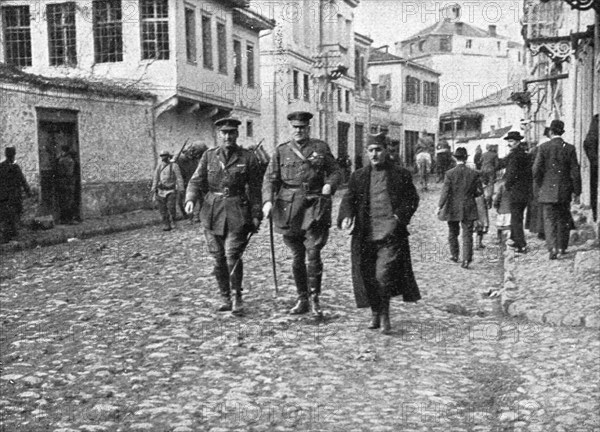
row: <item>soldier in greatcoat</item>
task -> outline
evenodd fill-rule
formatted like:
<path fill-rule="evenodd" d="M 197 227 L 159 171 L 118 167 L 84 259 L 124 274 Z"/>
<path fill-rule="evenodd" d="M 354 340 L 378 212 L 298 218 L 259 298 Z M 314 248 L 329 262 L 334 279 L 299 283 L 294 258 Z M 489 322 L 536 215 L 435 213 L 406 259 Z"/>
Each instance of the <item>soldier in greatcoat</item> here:
<path fill-rule="evenodd" d="M 258 230 L 262 218 L 261 205 L 261 180 L 259 162 L 252 152 L 237 145 L 239 120 L 234 118 L 219 119 L 215 124 L 219 131 L 220 145 L 205 151 L 197 168 L 189 182 L 186 193 L 186 212 L 191 213 L 195 202 L 200 196 L 204 196 L 200 217 L 209 251 L 214 260 L 214 272 L 222 299 L 218 311 L 231 311 L 234 315 L 243 313 L 242 287 L 243 271 L 243 263 L 241 257 L 246 247 L 249 234 Z M 232 290 L 235 294 L 232 301 L 231 294 Z"/>
<path fill-rule="evenodd" d="M 293 256 L 292 271 L 298 295 L 297 304 L 290 310 L 291 314 L 305 314 L 311 309 L 313 316 L 320 318 L 322 314 L 319 300 L 323 271 L 321 251 L 327 242 L 331 223 L 331 199 L 340 181 L 340 174 L 338 166 L 327 142 L 310 138 L 310 120 L 313 116 L 310 112 L 292 112 L 287 117 L 293 129 L 292 139 L 277 146 L 265 174 L 263 186 L 263 216 L 268 217 L 272 213 L 273 223 L 276 231 L 283 235 L 284 242 L 291 251 Z"/>
<path fill-rule="evenodd" d="M 386 143 L 381 137 L 370 135 L 367 149 L 370 165 L 355 172 L 351 175 L 347 191 L 342 200 L 338 216 L 338 226 L 344 229 L 352 229 L 352 237 L 351 250 L 353 287 L 357 308 L 371 307 L 372 313 L 371 329 L 382 328 L 383 333 L 389 333 L 391 329 L 389 314 L 390 298 L 401 294 L 405 302 L 415 302 L 421 298 L 412 268 L 407 227 L 418 206 L 419 198 L 409 171 L 394 164 L 387 153 Z"/>

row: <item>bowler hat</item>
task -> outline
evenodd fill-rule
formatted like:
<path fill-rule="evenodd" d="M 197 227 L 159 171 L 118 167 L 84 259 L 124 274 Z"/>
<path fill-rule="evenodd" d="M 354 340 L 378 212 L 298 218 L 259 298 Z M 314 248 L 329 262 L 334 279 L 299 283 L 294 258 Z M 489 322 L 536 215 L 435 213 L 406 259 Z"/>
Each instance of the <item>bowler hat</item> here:
<path fill-rule="evenodd" d="M 560 120 L 552 120 L 551 124 L 550 125 L 550 131 L 556 135 L 562 135 L 564 132 L 564 122 Z"/>
<path fill-rule="evenodd" d="M 6 157 L 12 157 L 16 155 L 16 149 L 14 146 L 10 146 L 5 148 L 5 153 Z"/>
<path fill-rule="evenodd" d="M 225 118 L 223 118 L 216 121 L 214 124 L 218 129 L 220 131 L 233 130 L 237 130 L 239 125 L 241 124 L 241 121 L 235 118 L 229 117 Z"/>
<path fill-rule="evenodd" d="M 306 126 L 310 124 L 310 120 L 314 117 L 310 112 L 300 111 L 296 111 L 288 114 L 287 118 L 293 126 Z"/>
<path fill-rule="evenodd" d="M 380 133 L 378 134 L 368 134 L 367 139 L 367 147 L 373 145 L 379 145 L 384 147 L 388 146 L 387 145 L 386 135 L 384 133 Z"/>
<path fill-rule="evenodd" d="M 513 140 L 520 141 L 524 139 L 524 137 L 517 131 L 510 131 L 504 139 L 505 140 Z"/>
<path fill-rule="evenodd" d="M 163 150 L 159 155 L 160 157 L 167 156 L 171 157 L 173 155 L 167 150 Z"/>
<path fill-rule="evenodd" d="M 468 158 L 468 154 L 466 148 L 462 147 L 459 147 L 455 149 L 454 156 L 456 159 L 465 160 Z"/>

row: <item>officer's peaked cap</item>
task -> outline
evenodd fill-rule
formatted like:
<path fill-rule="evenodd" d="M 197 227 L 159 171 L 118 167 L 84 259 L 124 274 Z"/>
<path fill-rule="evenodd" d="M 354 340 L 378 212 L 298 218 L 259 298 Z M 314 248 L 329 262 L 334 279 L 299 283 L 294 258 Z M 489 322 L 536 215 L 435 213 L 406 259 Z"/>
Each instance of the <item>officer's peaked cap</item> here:
<path fill-rule="evenodd" d="M 310 120 L 314 117 L 310 112 L 300 111 L 296 111 L 288 114 L 287 118 L 293 126 L 305 126 L 310 124 Z"/>
<path fill-rule="evenodd" d="M 380 133 L 378 134 L 368 134 L 367 141 L 367 146 L 375 145 L 379 145 L 385 147 L 387 146 L 387 142 L 386 137 L 384 133 Z"/>
<path fill-rule="evenodd" d="M 167 156 L 171 157 L 173 155 L 167 150 L 163 150 L 159 155 L 160 157 Z"/>
<path fill-rule="evenodd" d="M 225 118 L 224 118 L 217 120 L 214 124 L 218 129 L 219 131 L 236 130 L 238 129 L 238 127 L 241 123 L 241 121 L 235 118 L 229 117 Z"/>

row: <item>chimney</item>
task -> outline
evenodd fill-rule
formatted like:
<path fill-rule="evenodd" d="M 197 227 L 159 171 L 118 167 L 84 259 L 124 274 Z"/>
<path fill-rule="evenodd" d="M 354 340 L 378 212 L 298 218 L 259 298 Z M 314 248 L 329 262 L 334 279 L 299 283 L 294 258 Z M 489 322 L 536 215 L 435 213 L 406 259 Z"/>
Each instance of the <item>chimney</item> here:
<path fill-rule="evenodd" d="M 489 24 L 488 29 L 489 36 L 494 37 L 498 36 L 497 35 L 497 26 L 495 25 L 490 25 Z"/>
<path fill-rule="evenodd" d="M 463 34 L 464 24 L 463 22 L 456 22 L 455 24 L 455 28 L 456 32 L 458 35 L 462 35 Z"/>

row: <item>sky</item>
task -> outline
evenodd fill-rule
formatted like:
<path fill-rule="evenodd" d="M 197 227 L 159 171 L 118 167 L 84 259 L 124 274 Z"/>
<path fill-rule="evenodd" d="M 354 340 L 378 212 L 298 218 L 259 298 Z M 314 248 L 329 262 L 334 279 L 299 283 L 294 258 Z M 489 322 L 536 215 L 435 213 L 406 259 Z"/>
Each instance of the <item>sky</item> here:
<path fill-rule="evenodd" d="M 519 21 L 523 12 L 523 0 L 472 0 L 444 1 L 420 0 L 360 0 L 359 6 L 354 10 L 355 18 L 355 32 L 368 36 L 374 40 L 373 46 L 390 45 L 393 53 L 393 46 L 395 42 L 405 39 L 440 20 L 443 15 L 440 11 L 445 6 L 458 3 L 461 7 L 462 15 L 460 20 L 486 30 L 490 24 L 496 25 L 498 34 L 518 42 L 523 42 L 520 34 L 521 26 Z"/>

